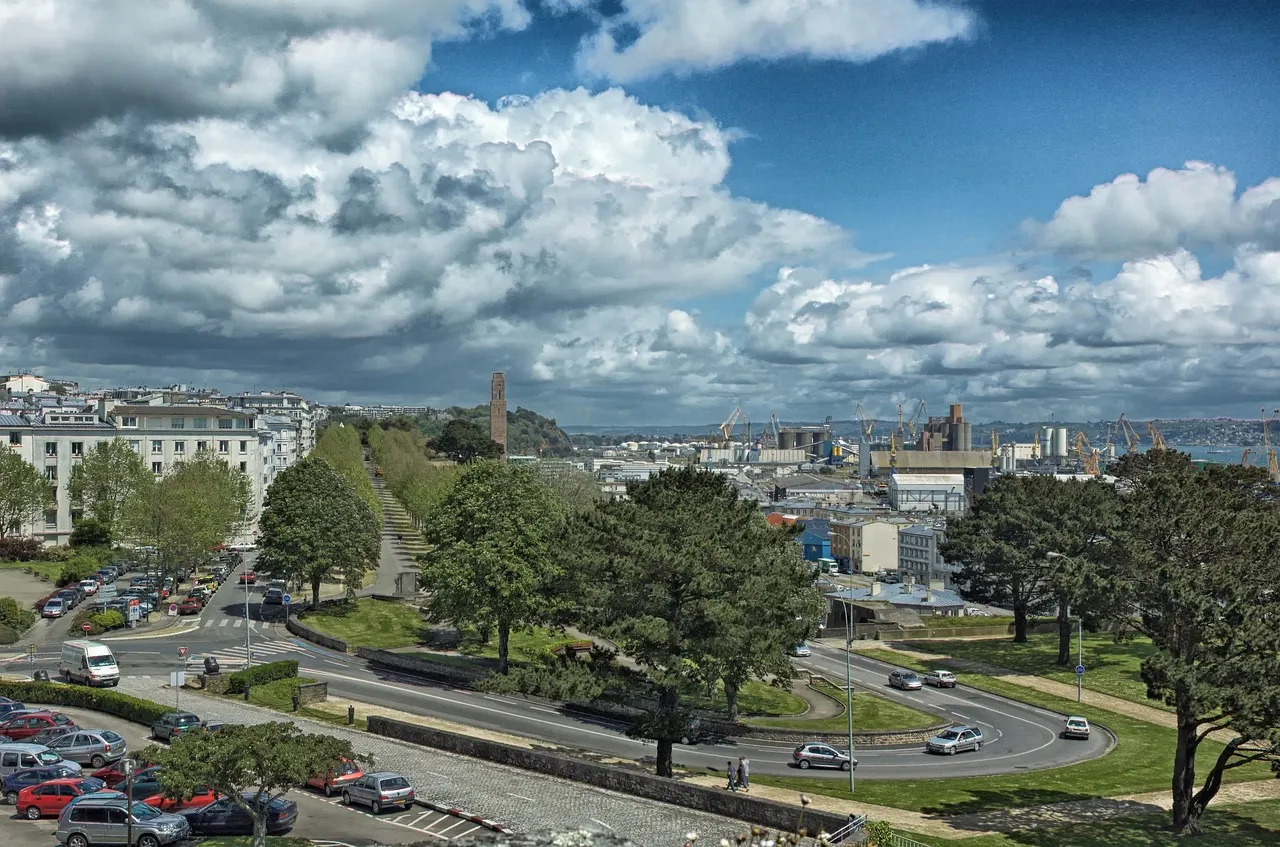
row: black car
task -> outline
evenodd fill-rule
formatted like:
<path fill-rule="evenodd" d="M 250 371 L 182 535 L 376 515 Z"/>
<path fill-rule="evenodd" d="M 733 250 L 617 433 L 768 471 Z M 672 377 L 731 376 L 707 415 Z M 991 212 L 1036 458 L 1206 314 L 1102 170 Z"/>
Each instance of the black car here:
<path fill-rule="evenodd" d="M 0 717 L 16 712 L 28 710 L 24 703 L 9 700 L 5 702 L 0 702 Z"/>
<path fill-rule="evenodd" d="M 253 820 L 247 812 L 227 798 L 222 798 L 209 805 L 179 813 L 189 822 L 192 835 L 204 836 L 213 835 L 253 835 Z M 267 804 L 266 832 L 270 835 L 282 834 L 292 829 L 298 817 L 298 810 L 295 802 L 284 798 L 276 798 Z M 255 801 L 254 792 L 247 792 L 242 795 L 246 803 L 252 805 Z"/>
<path fill-rule="evenodd" d="M 263 605 L 281 605 L 283 602 L 283 591 L 278 588 L 269 588 L 264 594 L 262 601 Z"/>
<path fill-rule="evenodd" d="M 26 769 L 13 773 L 3 778 L 3 794 L 5 801 L 10 804 L 16 804 L 20 792 L 25 788 L 55 779 L 81 776 L 81 771 L 68 764 L 57 765 Z"/>
<path fill-rule="evenodd" d="M 128 793 L 129 789 L 127 783 L 132 782 L 132 798 L 139 801 L 144 800 L 162 792 L 163 789 L 158 780 L 160 770 L 159 766 L 152 766 L 135 772 L 129 780 L 119 783 L 115 788 L 120 791 Z"/>
<path fill-rule="evenodd" d="M 82 592 L 68 588 L 59 591 L 53 596 L 62 598 L 68 608 L 75 608 L 80 602 L 82 598 Z"/>

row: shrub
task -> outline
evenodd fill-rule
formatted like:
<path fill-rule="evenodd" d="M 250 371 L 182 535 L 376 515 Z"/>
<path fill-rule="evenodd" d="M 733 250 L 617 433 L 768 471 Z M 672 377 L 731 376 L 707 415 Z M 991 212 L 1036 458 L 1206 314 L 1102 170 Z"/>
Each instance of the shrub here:
<path fill-rule="evenodd" d="M 0 681 L 0 695 L 29 704 L 53 705 L 84 708 L 109 714 L 140 724 L 150 725 L 171 708 L 114 691 L 53 683 Z"/>
<path fill-rule="evenodd" d="M 3 625 L 20 633 L 25 631 L 35 623 L 37 616 L 34 611 L 22 607 L 13 597 L 0 597 L 0 625 Z"/>
<path fill-rule="evenodd" d="M 292 678 L 297 676 L 299 663 L 295 660 L 285 660 L 260 665 L 230 674 L 226 678 L 228 682 L 227 693 L 234 694 L 243 693 L 247 688 L 279 680 Z"/>
<path fill-rule="evenodd" d="M 102 611 L 96 612 L 89 609 L 83 609 L 76 614 L 71 623 L 69 629 L 70 637 L 95 637 L 109 630 L 123 627 L 126 622 L 124 615 L 117 611 Z M 86 633 L 82 628 L 87 623 L 89 629 Z"/>
<path fill-rule="evenodd" d="M 42 560 L 52 562 L 65 562 L 74 556 L 77 552 L 66 546 L 52 545 L 44 548 L 39 557 Z"/>
<path fill-rule="evenodd" d="M 41 559 L 42 545 L 36 538 L 4 537 L 0 539 L 0 561 L 32 561 Z"/>
<path fill-rule="evenodd" d="M 126 618 L 121 612 L 114 610 L 108 610 L 91 615 L 90 623 L 95 626 L 100 627 L 105 631 L 124 627 L 126 623 Z"/>
<path fill-rule="evenodd" d="M 604 692 L 606 672 L 600 672 L 600 667 L 567 657 L 554 655 L 545 657 L 536 665 L 511 667 L 507 675 L 493 674 L 478 682 L 476 687 L 483 691 L 506 694 L 519 693 L 537 696 L 562 702 L 587 703 L 599 697 Z"/>
<path fill-rule="evenodd" d="M 55 584 L 62 587 L 76 583 L 91 576 L 100 566 L 95 558 L 84 556 L 76 556 L 64 564 Z"/>
<path fill-rule="evenodd" d="M 894 841 L 895 834 L 890 824 L 885 821 L 869 821 L 864 828 L 867 834 L 866 844 L 870 847 L 891 847 Z"/>
<path fill-rule="evenodd" d="M 9 626 L 4 624 L 0 624 L 0 645 L 7 645 L 16 643 L 21 638 L 21 633 Z"/>
<path fill-rule="evenodd" d="M 107 526 L 94 518 L 84 518 L 76 523 L 70 536 L 69 543 L 72 548 L 91 547 L 108 547 L 111 543 L 111 533 Z"/>

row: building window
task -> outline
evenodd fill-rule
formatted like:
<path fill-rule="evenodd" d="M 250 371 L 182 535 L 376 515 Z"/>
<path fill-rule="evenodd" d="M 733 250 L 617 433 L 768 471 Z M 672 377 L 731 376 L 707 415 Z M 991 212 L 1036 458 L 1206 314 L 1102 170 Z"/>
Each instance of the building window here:
<path fill-rule="evenodd" d="M 58 457 L 57 442 L 46 442 L 45 447 L 45 457 Z"/>
<path fill-rule="evenodd" d="M 209 449 L 208 444 L 209 446 L 209 441 L 196 441 L 196 452 L 204 452 Z"/>
<path fill-rule="evenodd" d="M 53 466 L 49 467 L 46 467 L 46 479 L 52 482 L 56 482 L 58 478 L 58 470 L 57 466 Z"/>
<path fill-rule="evenodd" d="M 136 453 L 141 454 L 142 450 L 142 442 L 139 440 L 130 440 L 128 443 L 130 448 Z"/>
<path fill-rule="evenodd" d="M 229 441 L 224 440 L 220 440 L 218 443 L 218 453 L 224 455 L 229 452 Z"/>
<path fill-rule="evenodd" d="M 243 455 L 247 454 L 248 442 L 247 440 L 241 440 L 239 443 L 239 454 Z"/>
<path fill-rule="evenodd" d="M 154 475 L 163 475 L 163 463 L 159 461 L 152 462 L 151 468 Z"/>
<path fill-rule="evenodd" d="M 238 429 L 245 429 L 249 428 L 252 419 L 246 418 L 239 418 L 235 420 L 235 427 Z"/>
<path fill-rule="evenodd" d="M 174 453 L 177 455 L 181 455 L 185 454 L 185 441 L 176 441 L 173 446 L 174 448 Z"/>
<path fill-rule="evenodd" d="M 224 418 L 218 418 L 217 422 L 219 429 L 233 429 L 233 423 L 232 419 Z"/>
<path fill-rule="evenodd" d="M 239 463 L 239 470 L 243 473 L 247 473 L 247 462 L 243 461 Z"/>
<path fill-rule="evenodd" d="M 9 444 L 15 446 L 20 446 L 22 442 L 21 433 L 12 431 L 9 434 Z"/>
<path fill-rule="evenodd" d="M 74 457 L 79 456 L 83 456 L 84 452 L 83 446 L 83 442 L 71 442 L 71 455 Z"/>
<path fill-rule="evenodd" d="M 175 417 L 171 419 L 171 429 L 185 429 L 185 418 Z"/>
<path fill-rule="evenodd" d="M 151 453 L 156 454 L 163 454 L 163 440 L 151 440 Z"/>
<path fill-rule="evenodd" d="M 207 419 L 203 417 L 193 418 L 193 428 L 198 429 L 207 429 Z"/>
<path fill-rule="evenodd" d="M 137 428 L 138 424 L 138 418 L 134 416 L 125 416 L 121 418 L 121 426 L 124 428 Z"/>
<path fill-rule="evenodd" d="M 57 528 L 57 510 L 49 510 L 44 513 L 44 524 L 46 530 L 53 530 Z"/>

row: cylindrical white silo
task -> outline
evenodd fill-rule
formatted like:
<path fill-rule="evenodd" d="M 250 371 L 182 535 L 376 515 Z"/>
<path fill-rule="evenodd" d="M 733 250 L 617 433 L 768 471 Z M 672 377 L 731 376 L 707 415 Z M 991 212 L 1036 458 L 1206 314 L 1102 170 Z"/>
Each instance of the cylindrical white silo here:
<path fill-rule="evenodd" d="M 1068 429 L 1063 426 L 1053 428 L 1052 456 L 1056 458 L 1066 458 L 1069 454 Z"/>

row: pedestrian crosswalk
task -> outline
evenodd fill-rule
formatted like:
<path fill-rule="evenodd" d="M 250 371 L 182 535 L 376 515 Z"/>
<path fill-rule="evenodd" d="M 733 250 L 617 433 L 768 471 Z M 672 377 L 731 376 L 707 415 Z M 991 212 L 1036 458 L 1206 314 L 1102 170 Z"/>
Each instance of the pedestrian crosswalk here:
<path fill-rule="evenodd" d="M 289 655 L 297 655 L 303 652 L 296 645 L 286 641 L 265 641 L 258 643 L 251 643 L 250 648 L 254 665 L 278 660 Z M 207 657 L 213 657 L 221 664 L 244 664 L 246 659 L 246 645 L 236 645 L 238 646 L 217 649 L 188 657 L 188 662 L 202 661 Z"/>
<path fill-rule="evenodd" d="M 178 626 L 190 628 L 243 628 L 245 624 L 244 619 L 234 618 L 227 618 L 203 620 L 199 618 L 183 618 L 178 621 Z M 277 622 L 249 621 L 248 626 L 251 631 L 267 631 L 283 628 L 283 624 Z"/>

